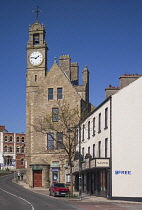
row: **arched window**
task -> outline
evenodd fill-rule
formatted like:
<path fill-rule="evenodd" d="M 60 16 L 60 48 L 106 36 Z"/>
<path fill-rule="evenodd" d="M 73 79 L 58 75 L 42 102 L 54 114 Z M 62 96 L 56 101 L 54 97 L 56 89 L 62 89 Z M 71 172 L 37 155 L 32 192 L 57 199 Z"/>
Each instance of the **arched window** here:
<path fill-rule="evenodd" d="M 8 152 L 8 148 L 6 144 L 4 147 L 4 152 Z"/>
<path fill-rule="evenodd" d="M 19 153 L 20 153 L 20 147 L 18 145 L 16 148 L 16 152 Z"/>
<path fill-rule="evenodd" d="M 24 136 L 23 138 L 22 136 L 22 142 L 26 141 L 25 140 Z"/>
<path fill-rule="evenodd" d="M 21 161 L 21 165 L 24 165 L 25 163 L 24 158 L 22 158 Z"/>
<path fill-rule="evenodd" d="M 12 142 L 12 136 L 10 136 L 10 142 Z"/>
<path fill-rule="evenodd" d="M 22 146 L 21 151 L 23 154 L 24 152 L 24 146 Z"/>
<path fill-rule="evenodd" d="M 19 142 L 20 138 L 18 137 L 16 137 L 16 142 Z"/>
<path fill-rule="evenodd" d="M 6 141 L 7 143 L 7 139 L 8 139 L 6 135 L 4 138 L 5 143 Z"/>
<path fill-rule="evenodd" d="M 9 148 L 9 152 L 13 152 L 13 147 L 11 145 Z"/>

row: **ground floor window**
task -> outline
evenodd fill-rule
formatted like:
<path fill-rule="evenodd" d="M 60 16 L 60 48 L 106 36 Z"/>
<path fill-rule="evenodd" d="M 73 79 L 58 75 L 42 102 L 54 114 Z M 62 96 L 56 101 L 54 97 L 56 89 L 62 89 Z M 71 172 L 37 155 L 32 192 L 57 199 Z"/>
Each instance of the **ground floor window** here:
<path fill-rule="evenodd" d="M 53 171 L 54 170 L 56 169 L 52 169 L 52 180 L 54 182 L 59 182 L 59 171 Z"/>
<path fill-rule="evenodd" d="M 69 175 L 71 174 L 66 174 L 66 183 L 70 183 L 71 176 Z"/>

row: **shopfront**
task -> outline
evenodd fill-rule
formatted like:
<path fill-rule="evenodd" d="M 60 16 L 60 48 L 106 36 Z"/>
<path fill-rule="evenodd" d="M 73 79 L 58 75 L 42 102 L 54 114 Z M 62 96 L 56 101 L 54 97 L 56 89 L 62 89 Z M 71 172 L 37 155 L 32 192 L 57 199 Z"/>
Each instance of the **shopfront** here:
<path fill-rule="evenodd" d="M 80 171 L 81 177 L 81 186 L 82 192 L 92 195 L 106 197 L 108 197 L 109 189 L 108 183 L 109 177 L 109 168 L 110 166 L 109 159 L 102 159 L 104 158 L 98 159 L 91 159 L 87 158 L 89 159 L 85 159 L 85 161 L 81 163 Z M 76 160 L 74 170 L 75 181 L 74 186 L 76 191 L 80 190 L 79 189 L 79 167 L 77 167 L 77 162 L 79 165 L 79 161 Z"/>

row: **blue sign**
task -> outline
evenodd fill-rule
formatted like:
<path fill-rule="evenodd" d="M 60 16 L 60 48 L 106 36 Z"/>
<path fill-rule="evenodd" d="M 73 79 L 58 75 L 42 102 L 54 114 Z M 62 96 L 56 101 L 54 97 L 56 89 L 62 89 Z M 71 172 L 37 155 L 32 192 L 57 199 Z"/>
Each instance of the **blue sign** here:
<path fill-rule="evenodd" d="M 122 171 L 118 170 L 120 171 L 116 170 L 115 173 L 115 175 L 121 175 L 119 174 L 124 175 L 131 175 L 131 171 Z"/>

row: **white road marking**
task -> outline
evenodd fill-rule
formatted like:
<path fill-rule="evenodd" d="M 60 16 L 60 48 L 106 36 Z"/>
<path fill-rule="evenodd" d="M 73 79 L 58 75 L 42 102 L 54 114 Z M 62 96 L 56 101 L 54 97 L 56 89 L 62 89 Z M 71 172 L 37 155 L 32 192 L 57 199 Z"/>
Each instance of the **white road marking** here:
<path fill-rule="evenodd" d="M 34 210 L 34 207 L 30 202 L 23 198 L 11 193 L 7 191 L 2 189 L 1 187 L 0 190 L 1 190 L 7 193 L 20 199 L 25 201 L 26 202 L 30 205 L 31 205 L 32 209 L 33 210 Z"/>

